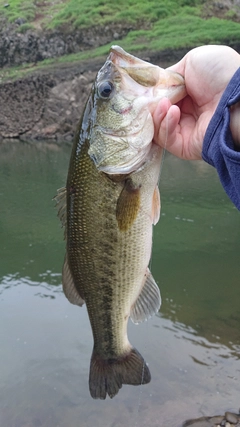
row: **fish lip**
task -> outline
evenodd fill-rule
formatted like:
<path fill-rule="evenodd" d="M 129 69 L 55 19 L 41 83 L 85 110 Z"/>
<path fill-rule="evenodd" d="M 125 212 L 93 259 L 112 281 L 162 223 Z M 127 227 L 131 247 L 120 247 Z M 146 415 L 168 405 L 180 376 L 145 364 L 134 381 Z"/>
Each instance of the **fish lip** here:
<path fill-rule="evenodd" d="M 117 59 L 121 59 L 125 61 L 129 64 L 130 63 L 136 63 L 136 58 L 132 55 L 128 53 L 118 45 L 112 45 L 110 49 L 110 60 L 114 63 L 115 63 Z M 138 60 L 137 62 L 146 62 L 139 59 Z"/>

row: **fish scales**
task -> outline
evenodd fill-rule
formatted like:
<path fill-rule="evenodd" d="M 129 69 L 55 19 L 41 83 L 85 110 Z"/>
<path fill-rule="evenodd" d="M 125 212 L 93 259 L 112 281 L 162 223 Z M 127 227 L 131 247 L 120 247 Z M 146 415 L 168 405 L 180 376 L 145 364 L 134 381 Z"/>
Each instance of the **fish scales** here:
<path fill-rule="evenodd" d="M 90 395 L 94 398 L 105 399 L 107 395 L 114 398 L 123 384 L 139 385 L 148 383 L 151 378 L 148 366 L 138 351 L 130 345 L 127 334 L 127 325 L 129 317 L 136 323 L 145 320 L 158 311 L 161 301 L 159 289 L 148 268 L 152 244 L 152 225 L 158 221 L 160 212 L 160 203 L 159 192 L 157 187 L 162 154 L 162 149 L 152 142 L 153 132 L 152 110 L 162 96 L 167 94 L 172 102 L 177 102 L 186 94 L 182 77 L 140 60 L 126 53 L 119 47 L 115 46 L 96 78 L 74 141 L 69 167 L 66 189 L 61 189 L 56 199 L 58 205 L 60 218 L 65 229 L 66 253 L 63 269 L 63 290 L 70 302 L 79 305 L 86 303 L 94 340 L 94 344 L 90 367 L 89 382 Z"/>
<path fill-rule="evenodd" d="M 152 220 L 148 212 L 151 210 L 152 198 L 150 187 L 141 207 L 137 219 L 133 226 L 123 233 L 119 230 L 116 217 L 116 205 L 124 186 L 123 182 L 114 182 L 104 174 L 98 173 L 90 157 L 83 154 L 88 151 L 88 143 L 78 148 L 79 141 L 76 145 L 76 151 L 80 151 L 81 160 L 75 163 L 76 167 L 69 173 L 67 188 L 79 188 L 78 193 L 68 193 L 68 251 L 71 268 L 76 278 L 76 286 L 87 304 L 89 316 L 92 320 L 92 324 L 94 339 L 97 344 L 98 352 L 105 355 L 108 350 L 111 356 L 121 353 L 125 344 L 123 340 L 125 336 L 123 332 L 119 333 L 119 327 L 126 329 L 129 308 L 135 301 L 139 293 L 139 284 L 143 279 L 147 263 L 148 265 L 150 248 L 146 249 L 146 235 L 152 228 Z M 148 220 L 149 230 L 138 232 Z M 147 197 L 150 209 L 145 206 Z M 126 319 L 123 326 L 121 320 L 124 316 Z M 89 176 L 91 176 L 91 185 L 89 185 Z M 111 337 L 109 341 L 109 330 Z M 88 294 L 91 288 L 91 295 Z M 103 337 L 107 336 L 107 340 Z"/>

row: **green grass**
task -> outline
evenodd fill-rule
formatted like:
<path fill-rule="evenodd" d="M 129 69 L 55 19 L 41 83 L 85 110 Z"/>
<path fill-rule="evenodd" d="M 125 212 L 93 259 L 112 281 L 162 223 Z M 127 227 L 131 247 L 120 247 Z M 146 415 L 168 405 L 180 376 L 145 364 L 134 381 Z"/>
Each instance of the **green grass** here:
<path fill-rule="evenodd" d="M 215 18 L 204 20 L 197 16 L 191 15 L 182 15 L 170 17 L 163 20 L 159 21 L 154 24 L 151 32 L 142 30 L 140 31 L 133 31 L 127 35 L 124 42 L 126 42 L 125 46 L 128 50 L 133 45 L 135 50 L 149 49 L 155 51 L 155 50 L 174 49 L 182 47 L 192 47 L 203 44 L 219 44 L 224 41 L 229 43 L 240 40 L 240 24 L 235 22 L 228 21 Z"/>
<path fill-rule="evenodd" d="M 201 18 L 201 10 L 204 0 L 85 0 L 57 0 L 53 2 L 49 0 L 9 0 L 9 7 L 4 7 L 6 0 L 0 0 L 0 15 L 5 15 L 9 21 L 14 21 L 18 18 L 23 18 L 27 22 L 19 27 L 19 31 L 24 32 L 31 28 L 37 27 L 40 21 L 42 28 L 51 29 L 57 28 L 67 31 L 73 32 L 78 28 L 90 28 L 100 25 L 104 26 L 116 23 L 122 23 L 139 29 L 129 33 L 122 43 L 127 49 L 136 50 L 147 48 L 158 49 L 184 47 L 213 42 L 218 43 L 222 40 L 240 39 L 240 24 L 230 21 L 234 12 L 230 10 L 227 14 L 230 20 L 221 20 L 216 18 L 206 19 Z"/>
<path fill-rule="evenodd" d="M 6 0 L 0 0 L 0 16 L 5 15 L 10 22 L 14 21 L 18 18 L 24 18 L 26 22 L 18 27 L 18 31 L 23 32 L 38 27 L 40 22 L 42 28 L 49 29 L 57 28 L 63 31 L 73 32 L 80 28 L 92 28 L 98 25 L 106 26 L 121 23 L 137 28 L 129 32 L 125 38 L 94 49 L 54 59 L 42 61 L 39 65 L 32 67 L 28 65 L 1 70 L 0 81 L 9 78 L 16 78 L 19 74 L 23 75 L 37 69 L 55 64 L 75 62 L 108 54 L 111 44 L 118 44 L 128 51 L 133 53 L 141 50 L 160 51 L 166 49 L 189 48 L 203 44 L 230 44 L 240 40 L 240 24 L 231 20 L 214 18 L 204 19 L 200 16 L 204 0 L 96 0 L 53 0 L 9 0 L 9 7 L 4 7 Z M 227 15 L 230 19 L 234 11 L 230 10 Z"/>
<path fill-rule="evenodd" d="M 157 20 L 176 15 L 180 10 L 183 11 L 186 7 L 192 10 L 201 5 L 202 0 L 111 0 L 57 0 L 53 2 L 49 0 L 9 0 L 9 7 L 4 7 L 6 0 L 0 0 L 0 15 L 3 14 L 8 18 L 10 22 L 14 21 L 19 17 L 24 18 L 29 24 L 36 19 L 40 20 L 46 27 L 51 28 L 61 27 L 68 28 L 79 28 L 123 22 L 129 24 L 157 22 Z"/>
<path fill-rule="evenodd" d="M 123 22 L 133 24 L 140 21 L 152 22 L 170 15 L 171 13 L 175 13 L 178 6 L 178 0 L 150 0 L 146 1 L 132 0 L 127 1 L 125 0 L 108 0 L 104 1 L 98 0 L 93 0 L 77 2 L 76 0 L 69 0 L 61 11 L 52 19 L 51 27 L 68 24 L 72 25 L 74 27 L 85 27 L 108 24 L 114 22 Z"/>

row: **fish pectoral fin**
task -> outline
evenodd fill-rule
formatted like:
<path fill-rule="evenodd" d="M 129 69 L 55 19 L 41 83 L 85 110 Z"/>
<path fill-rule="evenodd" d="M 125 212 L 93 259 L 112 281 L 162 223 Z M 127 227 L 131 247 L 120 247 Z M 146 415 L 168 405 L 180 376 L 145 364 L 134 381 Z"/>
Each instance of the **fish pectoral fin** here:
<path fill-rule="evenodd" d="M 146 279 L 143 287 L 136 301 L 132 307 L 130 315 L 132 321 L 137 324 L 138 323 L 148 319 L 159 311 L 161 304 L 161 299 L 160 292 L 159 288 L 154 279 L 149 269 L 147 269 L 146 274 Z"/>
<path fill-rule="evenodd" d="M 160 200 L 160 194 L 158 186 L 156 186 L 154 190 L 152 204 L 152 221 L 153 225 L 156 225 L 159 220 L 160 216 L 160 205 L 161 207 Z"/>
<path fill-rule="evenodd" d="M 66 239 L 66 230 L 67 218 L 66 199 L 66 189 L 67 188 L 63 187 L 57 190 L 57 195 L 52 199 L 56 201 L 56 206 L 58 210 L 58 216 L 62 224 L 62 226 L 64 229 L 64 239 Z"/>
<path fill-rule="evenodd" d="M 83 305 L 85 301 L 84 300 L 79 293 L 75 285 L 69 265 L 67 254 L 65 256 L 62 274 L 62 278 L 63 290 L 66 297 L 69 301 L 72 304 L 81 306 Z"/>
<path fill-rule="evenodd" d="M 123 189 L 117 201 L 116 214 L 118 225 L 120 231 L 126 231 L 130 228 L 137 216 L 140 206 L 140 187 L 138 184 L 137 188 L 129 177 L 125 182 Z"/>

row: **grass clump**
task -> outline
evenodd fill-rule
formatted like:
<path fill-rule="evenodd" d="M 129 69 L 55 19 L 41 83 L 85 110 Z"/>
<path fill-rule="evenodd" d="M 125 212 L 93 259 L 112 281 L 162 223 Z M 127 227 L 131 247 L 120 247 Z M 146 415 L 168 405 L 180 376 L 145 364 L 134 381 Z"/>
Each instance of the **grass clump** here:
<path fill-rule="evenodd" d="M 33 0 L 12 0 L 8 2 L 1 0 L 0 1 L 0 14 L 4 15 L 8 18 L 9 22 L 14 22 L 16 19 L 21 18 L 28 22 L 33 21 L 35 17 L 36 9 L 36 7 Z M 8 4 L 7 8 L 4 6 Z"/>
<path fill-rule="evenodd" d="M 124 40 L 124 45 L 126 49 L 137 50 L 147 49 L 152 51 L 168 49 L 174 49 L 184 47 L 192 47 L 204 44 L 219 44 L 225 42 L 233 42 L 239 40 L 240 28 L 240 24 L 216 18 L 211 18 L 207 20 L 203 20 L 199 16 L 180 14 L 178 15 L 164 19 L 155 23 L 150 31 L 145 30 L 135 31 L 131 31 Z"/>
<path fill-rule="evenodd" d="M 28 23 L 25 23 L 19 26 L 19 30 L 17 30 L 21 33 L 24 33 L 29 30 L 33 30 L 34 28 L 34 26 L 33 25 Z"/>
<path fill-rule="evenodd" d="M 104 25 L 116 22 L 123 22 L 133 24 L 140 22 L 149 23 L 166 17 L 176 13 L 179 5 L 179 0 L 150 0 L 146 1 L 132 0 L 127 1 L 125 0 L 108 0 L 104 1 L 98 0 L 93 0 L 78 2 L 75 0 L 69 0 L 61 11 L 55 15 L 51 23 L 50 27 L 63 26 L 70 23 L 74 28 L 81 27 L 86 27 L 98 25 Z"/>

